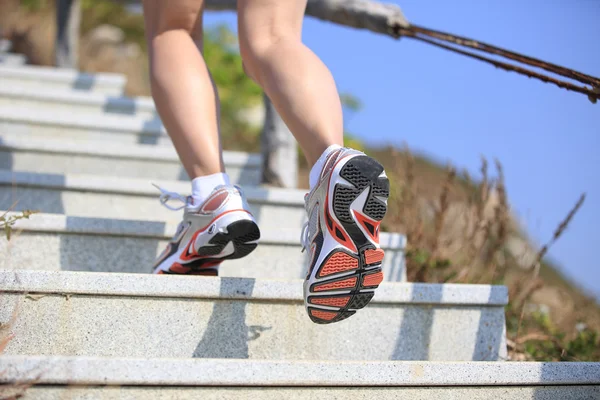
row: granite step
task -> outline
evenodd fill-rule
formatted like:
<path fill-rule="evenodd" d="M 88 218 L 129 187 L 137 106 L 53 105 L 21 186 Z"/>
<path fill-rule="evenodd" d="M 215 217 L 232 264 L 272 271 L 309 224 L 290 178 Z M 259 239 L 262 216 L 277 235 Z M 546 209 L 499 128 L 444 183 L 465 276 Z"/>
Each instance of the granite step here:
<path fill-rule="evenodd" d="M 115 143 L 171 145 L 171 141 L 159 119 L 155 117 L 147 117 L 132 115 L 77 113 L 41 108 L 34 113 L 27 107 L 2 106 L 0 110 L 0 134 L 15 134 L 31 137 L 54 137 L 66 139 L 106 140 Z"/>
<path fill-rule="evenodd" d="M 35 138 L 4 134 L 0 136 L 0 169 L 18 171 L 62 174 L 71 173 L 139 178 L 189 181 L 189 177 L 183 168 L 173 146 L 164 146 L 112 143 L 107 141 L 70 140 L 51 138 Z M 259 185 L 261 178 L 261 155 L 230 151 L 224 151 L 223 154 L 226 170 L 233 182 L 247 186 Z"/>
<path fill-rule="evenodd" d="M 374 399 L 460 399 L 479 400 L 486 399 L 507 400 L 596 399 L 600 394 L 600 363 L 578 362 L 444 362 L 401 361 L 375 362 L 272 361 L 201 359 L 194 360 L 69 357 L 10 356 L 0 359 L 0 368 L 9 372 L 0 377 L 3 382 L 20 379 L 31 380 L 34 386 L 26 390 L 24 399 L 130 399 L 149 398 L 162 400 L 215 399 Z"/>
<path fill-rule="evenodd" d="M 122 95 L 126 82 L 125 76 L 119 74 L 103 73 L 91 74 L 72 69 L 58 69 L 53 67 L 39 66 L 12 66 L 0 65 L 0 87 L 19 85 L 20 87 L 37 88 L 53 88 L 63 90 L 67 90 L 91 92 L 98 92 L 113 95 Z"/>
<path fill-rule="evenodd" d="M 0 39 L 0 53 L 7 53 L 11 50 L 12 46 L 12 42 L 10 40 L 6 39 Z"/>
<path fill-rule="evenodd" d="M 26 56 L 22 54 L 10 53 L 4 53 L 0 52 L 0 66 L 11 66 L 16 67 L 26 65 L 28 60 Z"/>
<path fill-rule="evenodd" d="M 0 240 L 0 268 L 110 272 L 121 272 L 145 274 L 150 273 L 156 256 L 163 250 L 175 232 L 178 221 L 122 220 L 79 217 L 45 214 L 35 214 L 28 220 L 18 220 L 10 241 Z M 300 279 L 305 277 L 308 260 L 308 252 L 302 252 L 300 245 L 300 230 L 287 227 L 261 227 L 261 238 L 258 247 L 250 254 L 242 259 L 225 261 L 220 268 L 220 276 L 263 278 Z M 382 233 L 379 239 L 386 254 L 382 265 L 385 281 L 404 281 L 406 277 L 404 258 L 405 236 L 397 234 Z"/>
<path fill-rule="evenodd" d="M 34 88 L 15 83 L 8 82 L 0 87 L 0 107 L 17 107 L 40 110 L 51 110 L 59 112 L 81 113 L 97 115 L 109 115 L 118 114 L 156 119 L 157 115 L 153 99 L 149 97 L 137 97 L 133 98 L 117 95 L 93 92 L 67 91 L 51 87 L 38 87 Z"/>
<path fill-rule="evenodd" d="M 161 206 L 158 200 L 160 193 L 152 184 L 156 184 L 168 190 L 186 195 L 191 192 L 190 182 L 177 181 L 78 174 L 53 174 L 0 170 L 0 209 L 10 209 L 16 202 L 15 211 L 28 209 L 42 212 L 75 216 L 142 220 L 179 221 L 182 214 Z M 305 190 L 272 188 L 242 185 L 243 191 L 248 200 L 252 212 L 262 227 L 281 227 L 283 220 L 287 228 L 300 229 L 306 220 L 304 205 Z"/>
<path fill-rule="evenodd" d="M 3 294 L 0 304 L 0 322 L 7 325 L 12 320 L 10 330 L 14 336 L 5 349 L 5 356 L 22 355 L 167 358 L 244 358 L 260 360 L 378 360 L 493 361 L 506 358 L 504 307 L 509 299 L 505 286 L 445 284 L 382 283 L 369 304 L 349 319 L 329 325 L 314 324 L 308 317 L 302 299 L 302 279 L 281 280 L 77 272 L 2 270 L 0 274 L 0 290 Z"/>

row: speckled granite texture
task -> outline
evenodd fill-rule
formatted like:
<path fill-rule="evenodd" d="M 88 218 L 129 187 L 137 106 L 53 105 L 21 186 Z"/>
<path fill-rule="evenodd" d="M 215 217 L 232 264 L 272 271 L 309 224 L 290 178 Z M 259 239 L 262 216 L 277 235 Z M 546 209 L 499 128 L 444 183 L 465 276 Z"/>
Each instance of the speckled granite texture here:
<path fill-rule="evenodd" d="M 339 323 L 323 326 L 310 322 L 302 302 L 302 281 L 265 280 L 233 278 L 168 277 L 148 275 L 7 271 L 0 275 L 0 290 L 5 292 L 0 308 L 0 322 L 8 322 L 16 306 L 19 311 L 12 328 L 15 336 L 6 349 L 7 354 L 85 355 L 138 357 L 229 358 L 308 360 L 496 360 L 506 357 L 504 312 L 507 296 L 505 287 L 384 283 L 372 302 L 353 317 Z"/>

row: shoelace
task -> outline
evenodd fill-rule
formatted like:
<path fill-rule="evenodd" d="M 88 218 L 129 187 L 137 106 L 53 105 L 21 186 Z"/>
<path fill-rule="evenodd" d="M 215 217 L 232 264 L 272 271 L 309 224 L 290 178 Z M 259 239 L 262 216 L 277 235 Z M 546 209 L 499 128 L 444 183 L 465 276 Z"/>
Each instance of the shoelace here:
<path fill-rule="evenodd" d="M 160 190 L 161 194 L 159 198 L 160 203 L 167 208 L 171 210 L 176 211 L 180 210 L 186 207 L 190 202 L 190 197 L 183 196 L 178 193 L 169 191 L 153 183 L 151 184 Z M 178 207 L 173 207 L 167 204 L 171 200 L 176 200 L 180 201 L 184 204 Z"/>

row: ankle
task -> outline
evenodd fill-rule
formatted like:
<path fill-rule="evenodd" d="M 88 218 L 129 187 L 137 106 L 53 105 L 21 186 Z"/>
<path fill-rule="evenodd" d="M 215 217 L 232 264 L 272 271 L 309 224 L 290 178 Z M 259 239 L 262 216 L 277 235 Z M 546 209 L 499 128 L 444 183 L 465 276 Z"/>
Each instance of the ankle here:
<path fill-rule="evenodd" d="M 198 177 L 192 180 L 192 196 L 194 200 L 194 204 L 202 204 L 210 195 L 217 186 L 224 185 L 231 185 L 230 179 L 227 173 L 216 173 L 212 174 Z"/>
<path fill-rule="evenodd" d="M 334 151 L 343 147 L 337 144 L 333 144 L 328 147 L 323 152 L 311 168 L 309 176 L 309 184 L 311 192 L 318 183 L 321 172 L 329 155 Z"/>

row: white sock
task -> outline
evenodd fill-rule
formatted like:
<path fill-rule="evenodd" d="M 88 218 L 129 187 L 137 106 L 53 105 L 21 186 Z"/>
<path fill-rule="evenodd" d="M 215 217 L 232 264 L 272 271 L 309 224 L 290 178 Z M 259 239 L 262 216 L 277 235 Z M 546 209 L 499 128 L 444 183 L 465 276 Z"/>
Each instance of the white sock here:
<path fill-rule="evenodd" d="M 220 185 L 231 185 L 229 176 L 225 173 L 216 173 L 210 175 L 198 177 L 192 180 L 192 196 L 194 199 L 194 204 L 197 205 L 202 204 L 210 195 L 215 188 Z"/>
<path fill-rule="evenodd" d="M 314 187 L 318 184 L 319 178 L 323 168 L 326 160 L 328 156 L 331 152 L 343 147 L 339 145 L 335 144 L 330 146 L 325 150 L 317 161 L 313 166 L 310 171 L 309 178 L 309 182 L 310 190 L 312 191 Z"/>

